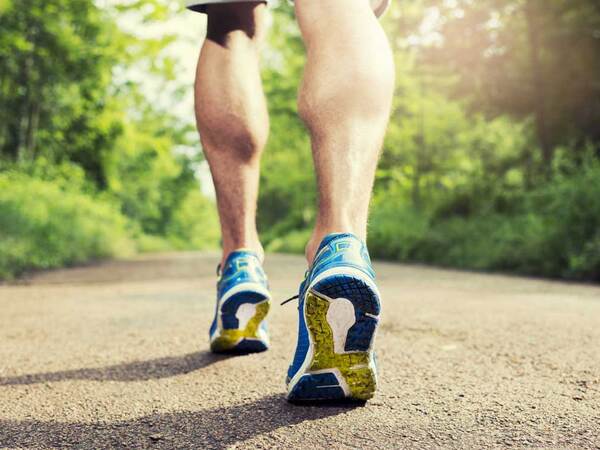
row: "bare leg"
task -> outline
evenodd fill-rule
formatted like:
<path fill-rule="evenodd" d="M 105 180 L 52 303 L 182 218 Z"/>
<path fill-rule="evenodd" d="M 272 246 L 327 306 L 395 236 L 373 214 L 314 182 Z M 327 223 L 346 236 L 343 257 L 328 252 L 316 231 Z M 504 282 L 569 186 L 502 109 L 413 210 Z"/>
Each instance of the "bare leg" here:
<path fill-rule="evenodd" d="M 269 124 L 268 115 L 259 73 L 259 50 L 262 32 L 262 21 L 265 5 L 261 3 L 229 3 L 208 5 L 208 28 L 207 37 L 202 48 L 198 65 L 195 90 L 197 123 L 206 157 L 210 167 L 216 191 L 223 241 L 223 261 L 234 249 L 247 248 L 257 251 L 262 259 L 263 251 L 256 228 L 256 208 L 258 191 L 260 156 L 267 140 Z"/>
<path fill-rule="evenodd" d="M 296 0 L 296 12 L 307 49 L 307 63 L 299 97 L 299 111 L 310 132 L 319 191 L 319 209 L 314 232 L 306 250 L 307 259 L 311 264 L 317 247 L 324 236 L 334 232 L 350 232 L 365 240 L 368 211 L 375 170 L 390 112 L 394 81 L 393 57 L 387 39 L 367 0 Z"/>

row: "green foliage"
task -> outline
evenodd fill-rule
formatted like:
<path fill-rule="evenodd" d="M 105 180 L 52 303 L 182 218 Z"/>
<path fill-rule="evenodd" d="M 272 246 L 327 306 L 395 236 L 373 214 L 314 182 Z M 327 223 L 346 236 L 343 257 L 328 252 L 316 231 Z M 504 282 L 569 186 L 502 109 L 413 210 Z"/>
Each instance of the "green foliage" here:
<path fill-rule="evenodd" d="M 264 56 L 266 64 L 263 76 L 271 119 L 271 133 L 262 164 L 258 219 L 259 228 L 265 241 L 278 240 L 290 231 L 307 228 L 311 225 L 315 215 L 316 193 L 314 173 L 308 136 L 297 114 L 296 95 L 305 60 L 303 46 L 298 29 L 293 22 L 293 13 L 287 4 L 276 10 L 272 33 L 270 35 L 271 43 Z M 274 244 L 274 248 L 282 251 L 282 248 Z M 305 243 L 295 247 L 304 247 Z"/>
<path fill-rule="evenodd" d="M 12 277 L 30 268 L 50 268 L 79 263 L 93 259 L 125 255 L 134 251 L 134 245 L 129 236 L 129 224 L 127 219 L 111 204 L 79 192 L 75 189 L 62 189 L 54 183 L 11 171 L 0 174 L 0 278 Z"/>
<path fill-rule="evenodd" d="M 11 0 L 0 0 L 0 15 L 7 11 L 11 6 L 12 3 Z"/>
<path fill-rule="evenodd" d="M 311 229 L 302 229 L 300 230 L 294 230 L 273 239 L 269 241 L 267 248 L 268 252 L 291 253 L 303 254 L 307 243 L 311 234 Z"/>
<path fill-rule="evenodd" d="M 540 208 L 542 216 L 548 225 L 547 230 L 547 246 L 553 254 L 551 259 L 554 263 L 552 268 L 548 271 L 548 275 L 600 281 L 600 254 L 598 245 L 600 236 L 600 171 L 600 163 L 595 161 L 568 176 L 557 177 L 556 182 L 550 184 L 533 193 L 531 202 L 527 207 L 533 209 Z"/>
<path fill-rule="evenodd" d="M 376 198 L 373 203 L 371 218 L 369 224 L 369 244 L 370 252 L 378 257 L 392 260 L 409 261 L 415 259 L 416 246 L 422 241 L 430 226 L 430 218 L 425 214 L 415 209 L 399 194 L 387 193 Z"/>
<path fill-rule="evenodd" d="M 384 21 L 396 58 L 397 82 L 391 120 L 376 178 L 368 240 L 373 256 L 482 270 L 495 270 L 573 279 L 600 280 L 600 136 L 597 122 L 600 79 L 600 11 L 595 0 L 480 0 L 407 0 L 394 3 Z M 179 13 L 173 3 L 162 0 L 136 0 L 103 6 L 86 0 L 0 0 L 0 278 L 31 268 L 51 267 L 119 254 L 121 250 L 161 251 L 169 249 L 208 248 L 218 243 L 218 225 L 214 205 L 200 194 L 194 171 L 199 161 L 193 129 L 170 112 L 190 85 L 180 79 L 178 61 L 164 51 L 177 37 L 167 33 L 153 40 L 119 28 L 119 17 L 135 17 L 142 28 Z M 271 115 L 271 135 L 262 165 L 258 225 L 268 250 L 303 252 L 316 214 L 316 188 L 308 135 L 297 115 L 296 95 L 305 62 L 304 49 L 290 4 L 279 2 L 265 52 L 263 78 Z M 167 100 L 148 99 L 132 73 L 143 73 Z"/>
<path fill-rule="evenodd" d="M 597 81 L 600 76 L 600 47 L 597 31 L 600 25 L 600 9 L 596 0 L 478 0 L 458 0 L 450 2 L 442 0 L 408 0 L 395 6 L 397 21 L 387 23 L 396 42 L 411 43 L 423 69 L 435 73 L 442 71 L 452 74 L 455 82 L 447 86 L 444 92 L 467 100 L 471 108 L 491 116 L 508 114 L 518 119 L 529 118 L 533 122 L 537 146 L 530 148 L 527 157 L 539 159 L 531 168 L 549 176 L 556 146 L 567 144 L 574 156 L 581 152 L 589 141 L 600 144 L 600 131 L 597 125 L 597 118 L 600 113 L 600 88 Z"/>
<path fill-rule="evenodd" d="M 600 281 L 600 253 L 599 249 L 600 223 L 600 164 L 594 163 L 579 173 L 558 177 L 542 187 L 513 199 L 511 213 L 480 209 L 467 216 L 460 214 L 437 214 L 431 217 L 407 205 L 406 199 L 396 193 L 389 192 L 380 200 L 376 199 L 370 227 L 369 243 L 374 254 L 391 259 L 434 263 L 439 265 L 482 270 L 496 270 L 541 276 Z"/>
<path fill-rule="evenodd" d="M 175 211 L 165 230 L 165 235 L 173 247 L 180 250 L 187 249 L 206 249 L 215 248 L 218 244 L 220 236 L 218 222 L 218 218 L 214 210 L 214 205 L 201 194 L 199 190 L 192 190 L 184 197 L 180 207 Z"/>
<path fill-rule="evenodd" d="M 163 250 L 175 248 L 204 248 L 217 245 L 215 206 L 201 196 L 194 171 L 199 156 L 190 156 L 189 123 L 183 123 L 145 97 L 138 85 L 128 77 L 132 72 L 141 70 L 158 85 L 169 83 L 177 90 L 176 63 L 162 51 L 173 41 L 173 36 L 165 35 L 157 39 L 141 38 L 120 29 L 117 24 L 118 14 L 132 14 L 146 25 L 165 19 L 174 8 L 163 0 L 142 0 L 104 7 L 86 0 L 0 2 L 0 174 L 3 178 L 0 226 L 0 278 L 18 273 L 27 268 L 51 267 L 120 254 L 119 250 Z"/>
<path fill-rule="evenodd" d="M 142 230 L 146 233 L 158 235 L 164 234 L 173 213 L 179 208 L 188 192 L 199 187 L 188 160 L 182 157 L 176 157 L 173 153 L 173 146 L 177 140 L 169 133 L 160 131 L 164 125 L 157 120 L 146 119 L 141 130 L 135 124 L 125 125 L 123 134 L 116 142 L 116 150 L 106 157 L 104 163 L 107 182 L 107 193 L 116 199 L 121 206 L 123 213 L 141 225 Z"/>
<path fill-rule="evenodd" d="M 29 161 L 40 156 L 55 160 L 71 159 L 81 165 L 92 179 L 101 185 L 103 180 L 99 166 L 102 153 L 113 141 L 118 131 L 118 123 L 107 119 L 105 104 L 106 92 L 109 86 L 112 68 L 116 60 L 116 50 L 112 43 L 119 31 L 112 22 L 106 20 L 101 10 L 86 0 L 48 2 L 37 0 L 23 0 L 13 6 L 0 16 L 0 65 L 2 69 L 0 92 L 0 155 L 19 161 Z"/>
<path fill-rule="evenodd" d="M 472 2 L 468 1 L 409 0 L 396 3 L 384 21 L 396 53 L 397 83 L 391 119 L 377 175 L 369 227 L 369 246 L 373 256 L 396 260 L 422 262 L 469 269 L 493 270 L 572 279 L 599 280 L 600 178 L 597 159 L 598 138 L 591 99 L 597 96 L 598 65 L 585 55 L 600 51 L 600 46 L 589 38 L 600 12 L 590 1 L 560 2 L 550 7 L 540 0 Z M 261 179 L 259 222 L 269 250 L 302 253 L 315 217 L 315 188 L 307 134 L 296 115 L 296 88 L 305 61 L 298 33 L 286 6 L 276 14 L 264 75 L 272 116 L 272 132 Z M 540 109 L 536 75 L 541 70 L 548 75 L 544 77 L 545 107 Z M 539 45 L 540 58 L 535 67 L 530 57 L 534 45 Z M 528 21 L 526 7 L 539 13 L 533 22 Z M 575 63 L 566 70 L 560 69 L 566 59 Z M 538 42 L 532 42 L 531 31 L 540 34 Z M 572 38 L 581 42 L 583 46 L 570 45 Z M 546 123 L 540 127 L 540 114 Z"/>

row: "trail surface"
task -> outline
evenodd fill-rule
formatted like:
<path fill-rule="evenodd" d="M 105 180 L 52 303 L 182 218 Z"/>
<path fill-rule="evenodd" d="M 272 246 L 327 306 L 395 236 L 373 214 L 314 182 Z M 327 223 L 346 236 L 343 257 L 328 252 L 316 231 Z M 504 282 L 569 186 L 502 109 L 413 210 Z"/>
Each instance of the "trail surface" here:
<path fill-rule="evenodd" d="M 297 323 L 295 304 L 273 305 L 270 323 L 273 345 L 268 353 L 238 357 L 217 357 L 207 352 L 207 329 L 213 313 L 216 254 L 191 253 L 145 256 L 141 258 L 36 274 L 17 285 L 0 285 L 0 448 L 335 448 L 583 448 L 600 449 L 600 287 L 450 271 L 382 263 L 376 265 L 384 302 L 383 320 L 378 337 L 381 388 L 375 398 L 365 406 L 297 407 L 284 402 L 284 376 L 294 348 Z M 305 268 L 301 257 L 270 254 L 267 266 L 275 299 L 285 299 L 294 293 Z"/>

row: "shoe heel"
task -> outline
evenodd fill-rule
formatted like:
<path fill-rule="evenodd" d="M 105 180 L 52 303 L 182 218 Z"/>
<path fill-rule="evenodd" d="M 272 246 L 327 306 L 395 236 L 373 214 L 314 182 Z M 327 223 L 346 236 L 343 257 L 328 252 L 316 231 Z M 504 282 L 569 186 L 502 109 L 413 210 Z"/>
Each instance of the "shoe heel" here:
<path fill-rule="evenodd" d="M 349 352 L 358 351 L 368 352 L 372 350 L 374 340 L 379 321 L 379 317 L 381 310 L 379 295 L 375 288 L 363 279 L 353 275 L 339 274 L 330 276 L 318 282 L 312 287 L 312 291 L 323 297 L 333 300 L 344 299 L 351 303 L 354 309 L 355 322 L 348 331 L 345 340 L 344 351 Z"/>
<path fill-rule="evenodd" d="M 377 386 L 376 370 L 372 349 L 380 310 L 379 297 L 376 291 L 360 278 L 344 275 L 334 275 L 318 282 L 307 294 L 304 313 L 307 327 L 310 333 L 313 352 L 310 365 L 288 395 L 291 401 L 310 400 L 321 400 L 346 398 L 364 401 L 373 397 Z"/>
<path fill-rule="evenodd" d="M 219 353 L 248 353 L 261 352 L 268 349 L 268 343 L 265 337 L 261 335 L 260 328 L 261 324 L 266 317 L 270 309 L 270 300 L 261 294 L 250 292 L 244 292 L 236 294 L 237 298 L 230 298 L 221 308 L 221 320 L 223 327 L 216 338 L 212 340 L 210 347 L 212 352 Z M 240 328 L 238 313 L 241 309 L 248 306 L 254 309 L 253 315 L 248 319 L 243 328 Z"/>

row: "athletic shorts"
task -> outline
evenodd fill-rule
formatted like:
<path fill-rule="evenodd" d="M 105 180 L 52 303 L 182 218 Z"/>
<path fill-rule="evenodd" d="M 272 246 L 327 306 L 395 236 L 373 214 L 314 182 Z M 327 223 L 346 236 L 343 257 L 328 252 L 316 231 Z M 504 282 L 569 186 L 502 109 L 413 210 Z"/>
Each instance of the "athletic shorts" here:
<path fill-rule="evenodd" d="M 186 5 L 188 9 L 199 12 L 204 13 L 206 12 L 206 5 L 211 4 L 217 4 L 239 2 L 265 2 L 269 4 L 270 0 L 186 0 Z M 383 15 L 390 3 L 390 0 L 370 0 L 373 10 L 378 18 Z"/>

